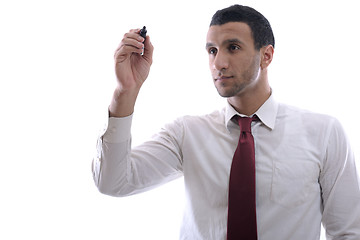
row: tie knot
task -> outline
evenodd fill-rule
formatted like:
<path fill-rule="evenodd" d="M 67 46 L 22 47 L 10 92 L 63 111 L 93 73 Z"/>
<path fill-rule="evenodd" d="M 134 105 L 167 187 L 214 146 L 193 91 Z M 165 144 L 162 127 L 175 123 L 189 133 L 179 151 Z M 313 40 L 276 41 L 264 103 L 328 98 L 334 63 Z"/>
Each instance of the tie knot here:
<path fill-rule="evenodd" d="M 257 121 L 258 119 L 258 118 L 255 114 L 254 116 L 250 118 L 251 117 L 244 117 L 236 116 L 235 118 L 237 121 L 240 127 L 240 131 L 243 132 L 251 132 L 251 125 L 252 121 Z"/>

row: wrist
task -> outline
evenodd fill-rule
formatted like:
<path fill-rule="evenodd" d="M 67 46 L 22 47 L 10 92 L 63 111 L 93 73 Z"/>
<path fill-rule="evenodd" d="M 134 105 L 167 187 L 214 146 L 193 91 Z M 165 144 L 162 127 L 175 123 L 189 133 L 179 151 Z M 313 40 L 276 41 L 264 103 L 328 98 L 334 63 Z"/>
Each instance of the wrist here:
<path fill-rule="evenodd" d="M 111 103 L 109 107 L 109 116 L 112 117 L 126 117 L 130 115 L 134 112 L 134 108 L 137 96 L 139 92 L 138 90 L 127 90 L 125 91 L 118 88 L 116 89 L 115 89 L 113 97 Z"/>
<path fill-rule="evenodd" d="M 137 88 L 125 89 L 118 86 L 114 91 L 113 98 L 114 101 L 121 101 L 125 99 L 126 99 L 130 100 L 135 101 L 140 90 L 141 89 Z"/>

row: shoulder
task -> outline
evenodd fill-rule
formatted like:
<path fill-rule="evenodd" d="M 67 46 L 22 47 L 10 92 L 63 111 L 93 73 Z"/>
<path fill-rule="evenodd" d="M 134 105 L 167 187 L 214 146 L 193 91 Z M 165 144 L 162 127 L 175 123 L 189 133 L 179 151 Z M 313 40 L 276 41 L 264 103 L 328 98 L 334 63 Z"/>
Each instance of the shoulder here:
<path fill-rule="evenodd" d="M 297 107 L 284 104 L 279 104 L 279 107 L 277 117 L 277 124 L 297 129 L 293 131 L 299 131 L 303 133 L 307 133 L 307 135 L 316 136 L 316 135 L 321 136 L 324 140 L 330 137 L 330 135 L 335 134 L 345 135 L 344 130 L 339 120 L 335 117 L 327 114 L 319 113 Z"/>
<path fill-rule="evenodd" d="M 189 127 L 198 127 L 212 125 L 216 125 L 220 124 L 224 125 L 225 108 L 220 110 L 216 110 L 208 114 L 200 115 L 187 115 L 177 119 L 177 121 L 182 121 L 184 125 L 188 126 Z"/>
<path fill-rule="evenodd" d="M 333 116 L 321 113 L 319 113 L 305 109 L 281 103 L 279 106 L 278 115 L 278 119 L 282 119 L 290 121 L 296 121 L 301 122 L 305 124 L 315 126 L 319 125 L 336 124 L 334 123 L 339 124 L 339 121 Z"/>
<path fill-rule="evenodd" d="M 225 109 L 219 109 L 221 110 L 216 110 L 208 114 L 200 115 L 187 115 L 179 117 L 172 122 L 169 123 L 164 126 L 164 129 L 179 133 L 184 131 L 187 132 L 198 132 L 205 131 L 210 129 L 214 129 L 225 128 L 225 119 L 224 115 Z"/>
<path fill-rule="evenodd" d="M 189 138 L 189 137 L 193 139 L 197 138 L 204 139 L 210 133 L 225 128 L 224 119 L 224 115 L 223 110 L 218 110 L 211 113 L 203 115 L 187 115 L 179 117 L 173 121 L 165 125 L 162 129 L 162 133 L 171 136 L 183 142 L 184 138 Z"/>

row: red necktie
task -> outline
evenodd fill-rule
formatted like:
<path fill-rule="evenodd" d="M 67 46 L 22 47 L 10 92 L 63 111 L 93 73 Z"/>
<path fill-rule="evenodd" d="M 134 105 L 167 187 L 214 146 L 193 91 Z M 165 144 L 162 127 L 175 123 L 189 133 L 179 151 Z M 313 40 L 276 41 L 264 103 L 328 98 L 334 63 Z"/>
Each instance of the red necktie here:
<path fill-rule="evenodd" d="M 255 158 L 254 139 L 251 133 L 251 122 L 258 119 L 256 116 L 252 118 L 235 116 L 235 118 L 238 122 L 240 127 L 240 136 L 237 148 L 234 155 L 231 167 L 229 185 L 228 212 L 227 240 L 257 240 L 256 206 L 255 187 Z"/>

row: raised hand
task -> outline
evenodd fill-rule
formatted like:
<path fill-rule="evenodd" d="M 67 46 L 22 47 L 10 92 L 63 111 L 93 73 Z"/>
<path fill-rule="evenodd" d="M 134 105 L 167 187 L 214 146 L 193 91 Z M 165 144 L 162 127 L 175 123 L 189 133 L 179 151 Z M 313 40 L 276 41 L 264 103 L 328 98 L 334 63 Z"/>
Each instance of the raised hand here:
<path fill-rule="evenodd" d="M 115 71 L 118 85 L 114 93 L 113 99 L 109 108 L 110 116 L 117 117 L 122 117 L 130 115 L 133 111 L 137 96 L 142 85 L 148 76 L 152 62 L 153 50 L 149 35 L 145 39 L 139 35 L 140 29 L 134 29 L 126 33 L 119 46 L 116 50 L 114 55 L 115 65 Z"/>
<path fill-rule="evenodd" d="M 135 90 L 132 88 L 140 88 L 143 83 L 146 79 L 149 73 L 152 62 L 153 47 L 148 36 L 144 44 L 145 39 L 139 35 L 140 29 L 134 29 L 126 33 L 119 46 L 115 52 L 114 59 L 115 57 L 115 70 L 120 90 L 122 91 Z M 141 55 L 142 51 L 145 54 Z"/>

